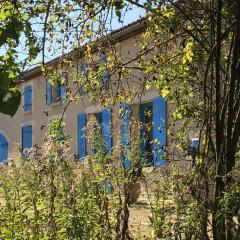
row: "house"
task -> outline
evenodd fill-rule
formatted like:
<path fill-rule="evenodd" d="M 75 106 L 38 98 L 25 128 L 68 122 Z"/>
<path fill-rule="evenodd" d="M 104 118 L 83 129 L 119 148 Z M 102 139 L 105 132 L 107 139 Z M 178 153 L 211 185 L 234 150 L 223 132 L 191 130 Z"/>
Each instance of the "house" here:
<path fill-rule="evenodd" d="M 80 62 L 61 72 L 62 76 L 65 80 L 65 84 L 57 82 L 52 86 L 51 79 L 43 75 L 39 67 L 37 67 L 25 72 L 19 80 L 19 88 L 22 93 L 22 102 L 17 112 L 12 118 L 6 115 L 0 115 L 0 162 L 6 161 L 8 157 L 13 157 L 17 149 L 16 145 L 19 144 L 23 150 L 30 148 L 35 144 L 41 144 L 43 138 L 46 130 L 46 126 L 53 116 L 64 114 L 63 118 L 66 125 L 66 131 L 71 137 L 71 146 L 78 159 L 85 158 L 91 151 L 91 146 L 88 145 L 85 128 L 90 116 L 94 115 L 99 123 L 102 127 L 102 131 L 106 138 L 106 145 L 109 150 L 117 143 L 118 139 L 113 132 L 113 127 L 115 119 L 119 114 L 119 109 L 125 112 L 118 135 L 122 135 L 122 144 L 128 144 L 124 136 L 130 127 L 130 115 L 134 113 L 143 124 L 150 126 L 150 130 L 143 130 L 146 137 L 146 141 L 141 148 L 148 153 L 150 159 L 147 165 L 156 167 L 165 165 L 166 161 L 164 151 L 164 146 L 168 143 L 167 134 L 167 125 L 168 119 L 167 108 L 167 104 L 156 89 L 151 88 L 143 93 L 141 97 L 137 96 L 132 100 L 131 105 L 123 103 L 116 104 L 108 109 L 101 108 L 97 102 L 93 103 L 84 95 L 81 102 L 72 102 L 66 109 L 67 103 L 65 97 L 68 91 L 74 92 L 76 85 L 72 78 L 72 74 L 77 71 L 84 72 L 87 68 L 87 63 L 81 58 Z M 134 43 L 137 40 L 141 39 L 141 35 L 146 28 L 144 20 L 139 20 L 120 29 L 115 31 L 111 35 L 111 40 L 118 45 L 119 55 L 127 59 L 133 57 L 137 54 L 138 50 Z M 93 55 L 96 61 L 106 61 L 106 55 L 96 50 Z M 107 71 L 103 77 L 103 84 L 110 84 L 112 80 Z M 61 61 L 61 56 L 49 62 L 48 65 L 54 65 Z M 158 140 L 158 147 L 156 142 L 152 143 L 153 138 Z M 141 72 L 139 79 L 144 76 Z"/>

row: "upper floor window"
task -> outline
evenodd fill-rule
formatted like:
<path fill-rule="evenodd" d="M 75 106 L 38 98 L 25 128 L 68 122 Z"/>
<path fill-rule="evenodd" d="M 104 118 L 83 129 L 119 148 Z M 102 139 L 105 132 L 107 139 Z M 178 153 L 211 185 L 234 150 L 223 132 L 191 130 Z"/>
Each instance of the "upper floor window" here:
<path fill-rule="evenodd" d="M 25 86 L 24 91 L 24 102 L 23 107 L 25 112 L 30 111 L 31 111 L 32 107 L 32 87 L 30 84 L 29 86 Z"/>
<path fill-rule="evenodd" d="M 32 146 L 32 126 L 30 125 L 28 126 L 26 126 L 22 128 L 22 147 L 23 151 L 25 149 L 31 148 Z"/>
<path fill-rule="evenodd" d="M 103 88 L 107 87 L 109 80 L 110 76 L 109 75 L 109 71 L 107 67 L 107 55 L 105 53 L 101 53 L 100 55 L 100 59 L 99 63 L 100 61 L 101 73 L 101 87 Z"/>
<path fill-rule="evenodd" d="M 66 87 L 68 84 L 68 78 L 67 73 L 65 73 L 61 76 L 60 76 L 55 84 L 52 84 L 51 79 L 49 78 L 46 79 L 46 103 L 49 105 L 56 102 L 63 101 L 65 100 L 66 94 Z"/>
<path fill-rule="evenodd" d="M 5 137 L 1 134 L 0 135 L 0 162 L 5 162 L 3 161 L 7 160 L 8 156 L 8 143 Z"/>
<path fill-rule="evenodd" d="M 88 81 L 88 77 L 89 69 L 88 71 L 89 64 L 87 63 L 83 63 L 85 64 L 81 64 L 79 71 L 82 77 L 83 77 L 83 82 L 80 84 L 79 89 L 79 93 L 82 95 L 84 95 L 86 92 L 84 88 L 84 84 L 85 86 L 84 82 L 87 81 Z"/>

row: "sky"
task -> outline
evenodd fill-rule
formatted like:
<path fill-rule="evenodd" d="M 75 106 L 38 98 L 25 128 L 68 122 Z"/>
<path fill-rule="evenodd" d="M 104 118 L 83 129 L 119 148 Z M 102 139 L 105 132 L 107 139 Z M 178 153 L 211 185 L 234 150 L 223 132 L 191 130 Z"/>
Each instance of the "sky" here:
<path fill-rule="evenodd" d="M 125 14 L 122 13 L 123 18 L 121 19 L 124 21 L 120 22 L 119 23 L 118 18 L 116 15 L 112 17 L 111 22 L 111 28 L 109 24 L 109 29 L 114 30 L 118 29 L 135 21 L 144 16 L 145 16 L 145 12 L 143 10 L 136 7 L 132 7 L 132 9 L 127 9 L 129 10 L 125 12 Z M 58 43 L 52 43 L 48 42 L 46 42 L 46 48 L 51 47 L 52 50 L 48 56 L 46 56 L 46 61 L 50 61 L 52 59 L 57 57 L 63 53 L 62 49 L 58 49 L 57 44 Z M 25 48 L 25 37 L 21 36 L 20 40 L 20 44 L 18 48 L 16 48 L 17 52 L 18 52 L 17 57 L 18 62 L 22 62 L 26 57 L 27 56 Z M 41 62 L 42 58 L 42 54 L 40 52 L 37 57 L 32 63 L 28 63 L 27 67 L 23 70 L 27 70 L 37 65 Z M 42 33 L 42 26 L 40 23 L 39 25 L 37 21 L 32 25 L 35 31 L 40 33 L 41 35 Z M 0 48 L 0 55 L 4 54 L 6 52 L 4 48 Z M 69 46 L 65 51 L 64 53 L 71 51 L 71 46 Z"/>

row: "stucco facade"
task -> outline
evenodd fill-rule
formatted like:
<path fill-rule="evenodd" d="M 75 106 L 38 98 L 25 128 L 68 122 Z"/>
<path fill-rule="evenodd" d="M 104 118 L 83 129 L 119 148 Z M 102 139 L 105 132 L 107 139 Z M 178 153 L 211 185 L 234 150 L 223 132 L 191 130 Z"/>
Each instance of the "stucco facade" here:
<path fill-rule="evenodd" d="M 13 157 L 17 150 L 17 145 L 22 146 L 22 130 L 24 126 L 32 125 L 32 145 L 41 143 L 45 133 L 47 125 L 53 116 L 61 116 L 66 106 L 66 102 L 62 101 L 58 101 L 47 105 L 46 96 L 46 77 L 41 74 L 40 69 L 36 68 L 24 74 L 18 85 L 23 97 L 22 96 L 22 101 L 16 114 L 12 117 L 6 115 L 0 114 L 0 132 L 6 139 L 8 143 L 8 157 Z M 74 153 L 77 155 L 78 148 L 77 135 L 77 116 L 81 113 L 85 113 L 89 116 L 101 110 L 98 104 L 91 104 L 87 97 L 84 97 L 82 102 L 78 103 L 73 102 L 68 106 L 63 118 L 66 125 L 66 131 L 71 137 L 71 145 Z M 134 43 L 135 40 L 141 38 L 141 35 L 145 27 L 143 23 L 136 22 L 136 23 L 119 30 L 113 34 L 114 38 L 119 44 L 117 48 L 118 50 L 118 54 L 124 59 L 132 58 L 137 55 L 138 50 Z M 32 106 L 30 111 L 24 111 L 24 88 L 27 86 L 31 86 L 32 90 Z M 147 102 L 159 96 L 159 94 L 156 90 L 152 89 L 142 95 L 141 98 L 141 103 Z M 71 72 L 75 71 L 77 66 L 74 66 L 70 69 L 65 69 L 69 74 L 68 87 L 73 93 L 76 87 L 71 78 Z M 112 145 L 116 144 L 118 140 L 117 136 L 118 132 L 118 128 L 112 124 L 112 132 L 113 136 L 112 141 Z M 111 106 L 112 112 L 112 122 L 115 122 L 114 118 L 119 114 L 119 105 Z M 132 103 L 136 105 L 140 102 L 140 100 L 137 96 Z M 99 52 L 95 52 L 93 56 L 94 58 L 98 59 L 100 54 Z"/>
<path fill-rule="evenodd" d="M 47 105 L 46 93 L 47 95 L 46 76 L 43 76 L 39 68 L 35 68 L 23 74 L 23 78 L 19 82 L 19 88 L 23 95 L 21 104 L 17 112 L 12 118 L 6 115 L 0 114 L 0 133 L 4 136 L 8 143 L 8 157 L 14 157 L 17 150 L 17 144 L 22 148 L 23 135 L 22 131 L 25 126 L 32 126 L 32 145 L 36 144 L 41 145 L 48 123 L 52 118 L 54 116 L 61 116 L 63 113 L 67 103 L 64 101 L 57 101 Z M 63 118 L 66 125 L 66 130 L 71 138 L 71 146 L 73 151 L 78 157 L 78 132 L 77 119 L 79 114 L 85 113 L 88 120 L 92 114 L 94 114 L 102 110 L 98 104 L 92 104 L 85 95 L 82 100 L 82 101 L 69 104 L 64 114 Z M 118 44 L 116 48 L 122 59 L 126 61 L 135 57 L 140 51 L 134 43 L 135 41 L 140 39 L 145 28 L 145 24 L 144 21 L 138 21 L 113 33 L 113 39 Z M 131 103 L 134 107 L 134 113 L 136 117 L 139 115 L 139 103 L 143 104 L 144 103 L 151 102 L 156 98 L 160 96 L 159 92 L 155 88 L 151 88 L 147 91 L 145 90 L 141 95 L 134 98 Z M 120 104 L 111 106 L 112 122 L 112 144 L 113 146 L 117 144 L 119 140 L 119 126 L 115 124 L 119 115 L 119 110 Z M 30 111 L 24 111 L 24 90 L 26 86 L 31 86 L 32 92 L 32 106 Z M 75 63 L 69 68 L 64 70 L 68 73 L 68 90 L 69 88 L 73 93 L 77 88 L 73 81 L 71 73 L 74 73 L 79 64 Z M 173 111 L 174 107 L 167 103 L 166 122 L 171 122 L 171 112 Z M 93 58 L 97 61 L 101 53 L 96 51 L 93 53 Z M 91 148 L 89 144 L 87 147 L 87 154 L 91 154 Z M 136 74 L 140 79 L 145 76 L 141 73 L 137 72 Z M 166 144 L 171 141 L 167 135 L 166 137 Z M 59 59 L 55 59 L 48 64 L 53 64 Z M 80 58 L 79 62 L 84 65 L 84 60 Z M 131 83 L 130 88 L 134 86 L 135 83 Z M 98 99 L 98 96 L 96 96 L 96 103 Z M 192 138 L 196 137 L 193 133 Z"/>

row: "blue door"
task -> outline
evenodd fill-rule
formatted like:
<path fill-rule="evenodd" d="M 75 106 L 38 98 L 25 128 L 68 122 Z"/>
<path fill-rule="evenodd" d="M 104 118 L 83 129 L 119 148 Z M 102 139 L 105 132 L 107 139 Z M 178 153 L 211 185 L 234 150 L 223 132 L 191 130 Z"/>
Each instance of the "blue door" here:
<path fill-rule="evenodd" d="M 0 162 L 5 162 L 3 161 L 7 160 L 8 156 L 8 143 L 5 137 L 1 134 L 0 135 Z"/>

